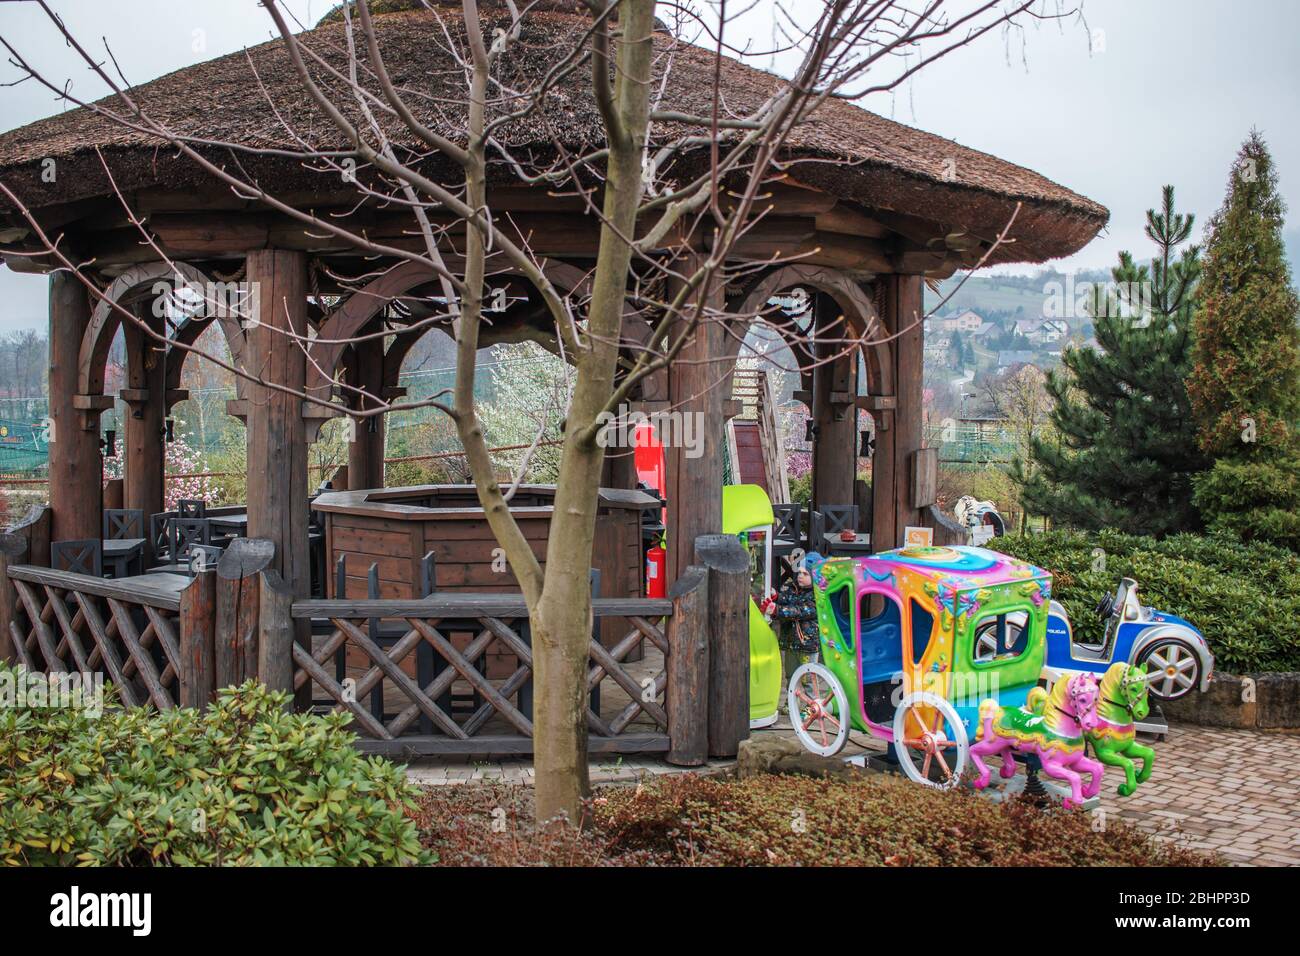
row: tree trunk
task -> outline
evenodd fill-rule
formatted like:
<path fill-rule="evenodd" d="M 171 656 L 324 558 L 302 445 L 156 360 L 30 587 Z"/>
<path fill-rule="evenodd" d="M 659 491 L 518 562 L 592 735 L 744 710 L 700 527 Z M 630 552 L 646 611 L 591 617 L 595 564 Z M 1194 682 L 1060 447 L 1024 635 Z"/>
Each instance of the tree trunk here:
<path fill-rule="evenodd" d="M 596 419 L 613 390 L 617 351 L 632 251 L 625 237 L 632 236 L 642 192 L 642 151 L 647 128 L 654 1 L 625 0 L 619 11 L 618 67 L 606 124 L 610 151 L 602 210 L 604 218 L 587 318 L 588 351 L 577 359 L 578 372 L 566 424 L 560 474 L 547 547 L 547 558 L 541 597 L 533 611 L 535 684 L 534 729 L 537 819 L 542 821 L 563 813 L 576 823 L 589 785 L 586 741 L 587 655 L 592 627 L 589 576 L 598 492 L 605 451 L 596 439 Z M 593 55 L 593 83 L 608 82 L 608 63 L 602 55 Z"/>

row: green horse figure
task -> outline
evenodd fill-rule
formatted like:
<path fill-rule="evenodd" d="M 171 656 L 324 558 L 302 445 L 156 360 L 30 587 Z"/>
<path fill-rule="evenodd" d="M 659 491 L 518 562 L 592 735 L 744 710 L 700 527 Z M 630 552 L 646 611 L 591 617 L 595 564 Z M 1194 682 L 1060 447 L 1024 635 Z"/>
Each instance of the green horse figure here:
<path fill-rule="evenodd" d="M 1151 776 L 1155 750 L 1136 741 L 1135 721 L 1145 719 L 1149 713 L 1148 694 L 1148 677 L 1146 663 L 1139 666 L 1117 661 L 1108 668 L 1100 684 L 1097 706 L 1098 724 L 1084 733 L 1097 759 L 1104 764 L 1122 768 L 1126 781 L 1118 786 L 1119 796 L 1129 796 Z M 1136 771 L 1133 757 L 1142 760 L 1142 770 Z"/>

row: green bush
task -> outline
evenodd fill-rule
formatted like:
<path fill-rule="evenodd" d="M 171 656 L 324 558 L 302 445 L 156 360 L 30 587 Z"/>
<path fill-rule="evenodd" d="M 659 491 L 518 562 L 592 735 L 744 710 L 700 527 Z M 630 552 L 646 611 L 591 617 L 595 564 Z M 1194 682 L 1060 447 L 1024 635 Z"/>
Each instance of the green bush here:
<path fill-rule="evenodd" d="M 1092 814 L 1056 809 L 1045 811 L 1017 800 L 994 802 L 967 791 L 939 792 L 890 776 L 872 774 L 850 781 L 767 775 L 738 780 L 682 774 L 655 779 L 637 787 L 619 786 L 600 789 L 588 806 L 585 830 L 554 824 L 534 826 L 528 788 L 460 786 L 432 788 L 415 813 L 424 843 L 449 865 L 682 866 L 792 865 L 933 866 L 1209 865 L 1214 858 L 1153 840 L 1137 828 L 1112 818 L 1101 833 Z"/>
<path fill-rule="evenodd" d="M 790 477 L 789 484 L 791 503 L 801 504 L 806 508 L 810 507 L 812 494 L 812 475 L 809 473 L 799 477 Z"/>
<path fill-rule="evenodd" d="M 80 707 L 38 708 L 18 706 L 0 708 L 0 865 L 288 865 L 386 865 L 428 861 L 413 824 L 404 815 L 417 793 L 406 783 L 402 767 L 357 753 L 343 715 L 318 716 L 286 713 L 287 696 L 252 682 L 222 692 L 210 710 L 106 707 L 98 718 Z M 0 678 L 10 680 L 20 672 L 0 664 Z"/>
<path fill-rule="evenodd" d="M 1216 669 L 1232 673 L 1300 670 L 1300 557 L 1286 549 L 1259 542 L 1247 544 L 1226 536 L 1179 534 L 1161 540 L 1106 531 L 1091 533 L 1061 531 L 1038 535 L 1002 537 L 996 541 L 997 549 L 1054 572 L 1053 596 L 1065 606 L 1076 634 L 1087 640 L 1099 641 L 1104 627 L 1094 611 L 1100 597 L 1113 592 L 1120 577 L 1126 576 L 1138 581 L 1141 602 L 1184 618 L 1203 632 L 1216 658 Z M 1097 548 L 1104 552 L 1104 567 L 1099 567 Z"/>

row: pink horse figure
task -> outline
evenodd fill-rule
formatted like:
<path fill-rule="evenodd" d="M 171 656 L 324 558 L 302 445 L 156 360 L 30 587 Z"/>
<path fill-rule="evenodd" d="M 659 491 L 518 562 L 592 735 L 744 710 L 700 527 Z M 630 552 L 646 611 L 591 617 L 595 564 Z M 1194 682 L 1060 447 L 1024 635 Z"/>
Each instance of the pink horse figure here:
<path fill-rule="evenodd" d="M 984 789 L 990 781 L 990 770 L 983 758 L 996 754 L 1002 757 L 1001 777 L 1010 778 L 1016 773 L 1016 765 L 1012 755 L 1016 752 L 1033 754 L 1040 759 L 1043 773 L 1070 783 L 1071 797 L 1062 801 L 1065 807 L 1079 806 L 1100 791 L 1104 766 L 1086 756 L 1085 733 L 1099 727 L 1097 714 L 1098 684 L 1091 674 L 1079 674 L 1056 682 L 1050 694 L 1039 688 L 1031 689 L 1025 708 L 1004 708 L 990 698 L 980 704 L 980 727 L 969 755 L 979 774 L 973 782 L 977 789 Z M 1087 787 L 1082 785 L 1081 773 L 1091 774 Z"/>

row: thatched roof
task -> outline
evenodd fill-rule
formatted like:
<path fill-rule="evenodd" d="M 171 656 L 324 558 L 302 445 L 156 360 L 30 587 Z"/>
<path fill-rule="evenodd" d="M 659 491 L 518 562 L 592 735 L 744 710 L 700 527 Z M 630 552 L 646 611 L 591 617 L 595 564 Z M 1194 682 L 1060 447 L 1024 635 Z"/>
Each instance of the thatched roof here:
<path fill-rule="evenodd" d="M 995 261 L 1039 261 L 1070 254 L 1088 242 L 1107 221 L 1108 210 L 1030 170 L 884 118 L 844 101 L 833 101 L 792 134 L 789 145 L 796 156 L 845 160 L 848 164 L 808 163 L 794 173 L 800 180 L 866 206 L 919 217 L 988 238 L 1001 230 L 1017 201 L 1024 203 L 1013 232 L 1017 242 L 1000 250 Z M 168 74 L 131 91 L 153 118 L 185 134 L 253 146 L 296 147 L 284 123 L 313 145 L 346 148 L 336 129 L 307 96 L 280 40 Z M 156 186 L 182 190 L 211 184 L 211 177 L 149 133 L 127 129 L 86 109 L 76 109 L 0 135 L 0 177 L 32 208 L 108 194 L 111 190 L 95 148 L 102 150 L 120 190 Z M 374 18 L 381 50 L 391 74 L 425 124 L 455 136 L 464 112 L 461 75 L 431 41 L 432 12 L 393 12 Z M 601 125 L 585 68 L 551 91 L 543 109 L 507 127 L 499 138 L 521 156 L 550 154 L 556 141 L 576 153 L 602 141 Z M 570 0 L 549 0 L 549 8 L 528 14 L 520 41 L 503 66 L 506 79 L 525 87 L 555 62 L 556 52 L 587 20 L 562 10 Z M 709 114 L 715 62 L 711 51 L 683 44 L 675 51 L 663 104 L 680 112 Z M 722 94 L 727 108 L 740 115 L 762 102 L 780 79 L 729 59 L 722 70 Z M 268 189 L 319 189 L 322 175 L 291 161 L 241 157 L 240 162 Z M 301 35 L 302 41 L 338 68 L 345 68 L 346 37 L 342 23 L 326 23 Z M 41 162 L 49 157 L 57 160 L 57 182 L 42 182 Z M 494 21 L 501 12 L 482 2 L 484 21 Z M 659 32 L 655 45 L 665 52 L 673 38 Z M 210 154 L 228 167 L 234 165 L 227 151 Z M 654 131 L 660 139 L 681 132 L 660 126 Z M 341 92 L 318 67 L 319 82 Z M 454 17 L 445 17 L 453 36 L 460 32 Z M 404 131 L 393 129 L 400 141 L 410 141 Z M 668 57 L 657 57 L 657 69 L 664 69 Z M 105 99 L 104 106 L 119 110 L 117 101 Z"/>

